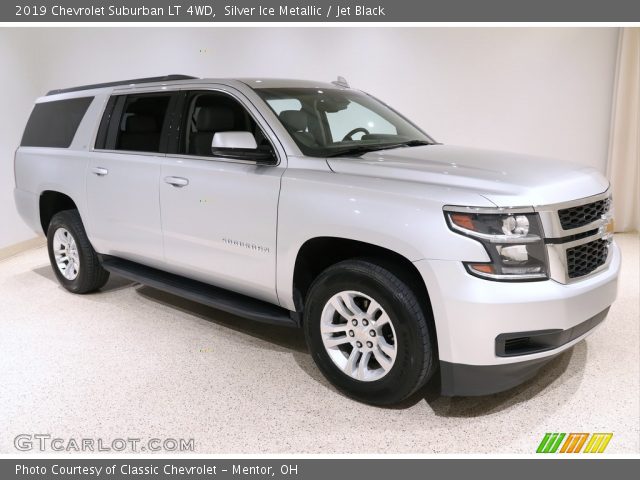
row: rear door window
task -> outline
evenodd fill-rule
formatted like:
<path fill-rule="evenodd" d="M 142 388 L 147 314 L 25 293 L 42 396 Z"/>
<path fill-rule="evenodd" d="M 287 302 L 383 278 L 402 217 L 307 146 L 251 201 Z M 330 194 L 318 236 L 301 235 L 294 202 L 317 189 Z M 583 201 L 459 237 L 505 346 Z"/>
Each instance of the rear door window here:
<path fill-rule="evenodd" d="M 68 148 L 71 144 L 76 133 L 77 129 L 94 97 L 83 97 L 63 100 L 44 102 L 36 104 L 28 120 L 21 142 L 21 146 L 30 147 Z"/>
<path fill-rule="evenodd" d="M 168 114 L 173 93 L 150 93 L 148 94 L 122 95 L 114 97 L 108 102 L 99 130 L 95 148 L 100 149 L 157 153 L 164 153 L 166 149 L 166 136 L 162 134 L 168 129 Z"/>

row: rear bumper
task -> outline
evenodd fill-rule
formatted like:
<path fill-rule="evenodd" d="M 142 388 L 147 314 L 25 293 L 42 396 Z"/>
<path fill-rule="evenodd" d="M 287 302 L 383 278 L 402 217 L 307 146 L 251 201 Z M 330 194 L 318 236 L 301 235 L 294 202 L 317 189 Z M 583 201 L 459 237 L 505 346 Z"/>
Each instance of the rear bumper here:
<path fill-rule="evenodd" d="M 442 390 L 445 395 L 476 395 L 489 394 L 508 389 L 532 377 L 543 365 L 562 352 L 570 348 L 590 334 L 605 317 L 609 307 L 615 299 L 617 290 L 617 279 L 621 261 L 619 248 L 614 242 L 612 246 L 611 261 L 607 269 L 591 277 L 569 284 L 562 284 L 552 280 L 533 282 L 498 282 L 480 279 L 467 273 L 461 262 L 437 260 L 422 260 L 415 263 L 427 286 L 433 311 L 441 366 Z M 530 344 L 517 343 L 523 336 L 533 339 Z M 514 341 L 505 350 L 506 340 Z"/>

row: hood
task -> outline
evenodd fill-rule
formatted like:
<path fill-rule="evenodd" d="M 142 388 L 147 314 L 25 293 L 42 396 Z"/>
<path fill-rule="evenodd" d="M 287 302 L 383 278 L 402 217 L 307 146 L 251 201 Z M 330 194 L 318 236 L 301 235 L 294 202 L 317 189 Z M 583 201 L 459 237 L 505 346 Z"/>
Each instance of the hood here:
<path fill-rule="evenodd" d="M 608 188 L 608 181 L 595 169 L 552 159 L 512 153 L 443 145 L 424 146 L 400 148 L 368 153 L 360 157 L 340 157 L 327 159 L 330 169 L 339 173 L 397 179 L 465 190 L 471 190 L 483 196 L 498 206 L 531 206 L 552 204 L 585 197 L 601 193 Z"/>

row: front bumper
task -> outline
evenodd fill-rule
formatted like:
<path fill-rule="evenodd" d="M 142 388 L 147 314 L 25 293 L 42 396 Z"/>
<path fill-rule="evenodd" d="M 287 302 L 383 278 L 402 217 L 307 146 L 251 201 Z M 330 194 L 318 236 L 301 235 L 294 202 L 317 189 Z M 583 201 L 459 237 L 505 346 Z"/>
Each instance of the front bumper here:
<path fill-rule="evenodd" d="M 604 318 L 609 307 L 616 297 L 618 272 L 620 267 L 620 250 L 614 241 L 611 246 L 611 260 L 607 269 L 589 278 L 569 284 L 562 284 L 552 280 L 536 282 L 496 282 L 478 278 L 468 274 L 461 262 L 437 260 L 422 260 L 415 263 L 427 286 L 433 311 L 441 366 L 442 391 L 443 395 L 476 395 L 489 394 L 508 389 L 532 377 L 547 362 L 588 336 Z M 518 355 L 505 355 L 500 353 L 500 339 L 519 332 L 533 332 L 554 330 L 561 340 L 540 351 Z M 587 328 L 578 326 L 588 321 Z"/>
<path fill-rule="evenodd" d="M 487 395 L 507 390 L 524 382 L 535 376 L 542 367 L 561 353 L 564 349 L 559 352 L 557 347 L 550 356 L 504 364 L 490 365 L 472 365 L 452 363 L 444 361 L 440 361 L 441 377 L 441 394 L 447 396 L 472 396 Z M 602 312 L 571 329 L 562 331 L 566 335 L 568 340 L 565 344 L 572 341 L 571 332 L 584 324 L 586 331 L 574 339 L 578 341 L 584 337 L 604 320 L 608 312 L 609 307 Z"/>

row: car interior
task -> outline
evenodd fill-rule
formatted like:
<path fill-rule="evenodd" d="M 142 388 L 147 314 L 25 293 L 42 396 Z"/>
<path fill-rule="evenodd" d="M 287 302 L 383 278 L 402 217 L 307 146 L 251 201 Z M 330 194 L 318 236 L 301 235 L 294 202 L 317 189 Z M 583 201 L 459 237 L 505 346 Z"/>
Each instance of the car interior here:
<path fill-rule="evenodd" d="M 119 133 L 116 146 L 117 150 L 139 151 L 158 152 L 162 128 L 169 102 L 169 95 L 159 95 L 129 96 L 121 120 Z"/>
<path fill-rule="evenodd" d="M 187 112 L 181 143 L 181 153 L 190 155 L 203 156 L 214 156 L 211 146 L 214 135 L 219 132 L 238 131 L 245 131 L 253 133 L 259 151 L 272 150 L 271 144 L 253 118 L 239 102 L 227 95 L 220 93 L 203 93 L 193 92 L 187 102 Z"/>

